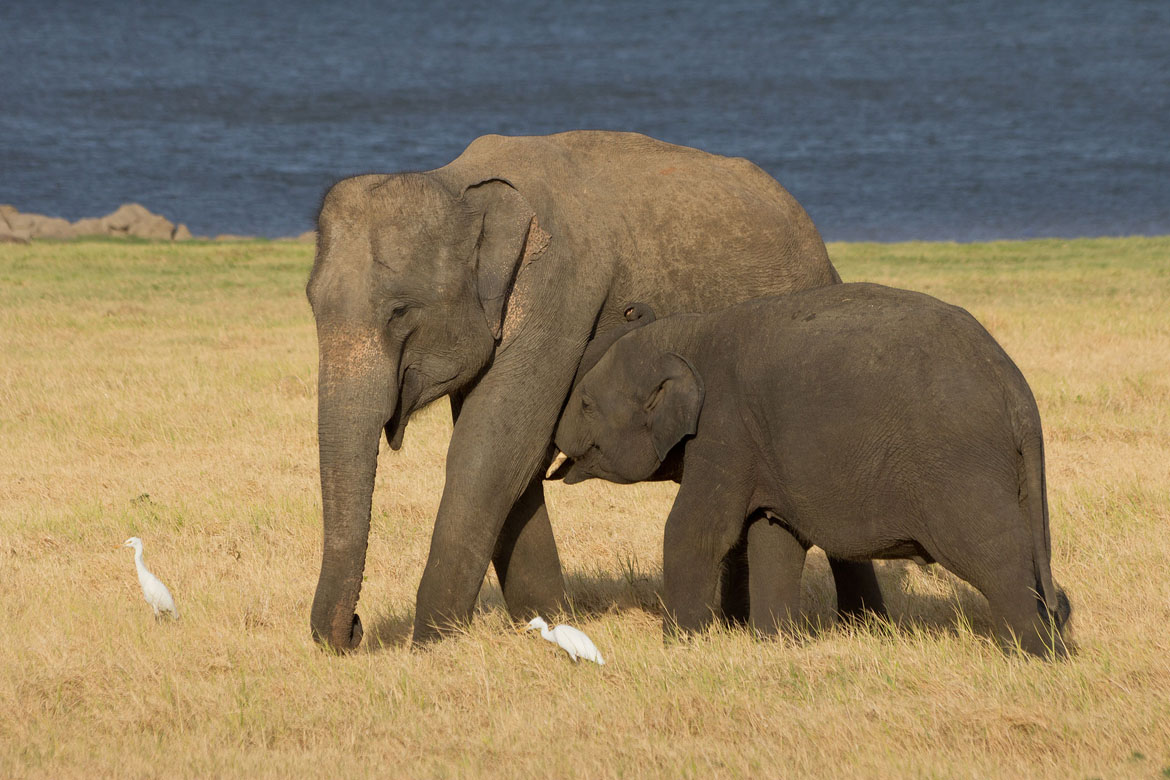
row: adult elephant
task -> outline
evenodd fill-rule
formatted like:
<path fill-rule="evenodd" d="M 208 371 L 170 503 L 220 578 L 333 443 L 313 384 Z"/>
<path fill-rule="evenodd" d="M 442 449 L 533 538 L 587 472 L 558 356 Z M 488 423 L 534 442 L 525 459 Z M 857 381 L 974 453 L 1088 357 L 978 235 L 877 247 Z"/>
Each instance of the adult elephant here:
<path fill-rule="evenodd" d="M 357 647 L 363 632 L 355 610 L 362 582 L 380 435 L 397 450 L 412 411 L 449 394 L 456 419 L 446 461 L 446 480 L 416 605 L 414 641 L 434 640 L 445 627 L 469 618 L 489 561 L 494 564 L 511 614 L 552 613 L 563 599 L 562 575 L 541 486 L 556 423 L 589 340 L 621 325 L 626 302 L 646 301 L 660 314 L 709 310 L 745 299 L 840 282 L 818 233 L 802 207 L 775 180 L 746 160 L 727 158 L 629 133 L 579 131 L 541 137 L 481 136 L 450 164 L 428 172 L 361 176 L 342 180 L 328 191 L 319 213 L 317 253 L 306 291 L 316 319 L 319 348 L 319 441 L 324 527 L 322 566 L 311 614 L 313 636 L 339 650 Z M 841 564 L 833 567 L 844 610 L 882 607 L 870 564 Z"/>

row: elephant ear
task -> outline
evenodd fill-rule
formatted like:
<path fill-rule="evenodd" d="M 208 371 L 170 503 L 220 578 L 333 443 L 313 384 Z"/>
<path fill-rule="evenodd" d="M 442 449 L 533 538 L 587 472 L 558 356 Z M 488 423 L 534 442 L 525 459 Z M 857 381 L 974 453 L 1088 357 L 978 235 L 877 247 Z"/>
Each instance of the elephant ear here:
<path fill-rule="evenodd" d="M 506 304 L 528 240 L 530 227 L 534 225 L 535 212 L 519 192 L 505 179 L 493 178 L 468 186 L 463 193 L 463 198 L 468 207 L 480 218 L 477 223 L 480 229 L 474 261 L 478 296 L 490 329 L 497 340 L 501 338 Z"/>
<path fill-rule="evenodd" d="M 663 461 L 672 448 L 685 437 L 697 432 L 697 424 L 705 393 L 703 382 L 692 364 L 685 357 L 672 352 L 663 354 L 654 364 L 653 375 L 657 378 L 646 398 L 644 408 L 647 415 L 647 425 L 659 460 Z"/>

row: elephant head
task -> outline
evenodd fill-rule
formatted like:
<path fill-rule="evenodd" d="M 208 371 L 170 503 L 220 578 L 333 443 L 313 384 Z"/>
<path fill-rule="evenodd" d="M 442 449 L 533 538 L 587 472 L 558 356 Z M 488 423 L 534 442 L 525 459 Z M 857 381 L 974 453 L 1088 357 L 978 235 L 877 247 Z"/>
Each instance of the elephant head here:
<path fill-rule="evenodd" d="M 392 449 L 399 448 L 411 413 L 435 399 L 471 384 L 490 362 L 502 332 L 509 292 L 534 230 L 545 243 L 530 205 L 506 180 L 490 178 L 456 190 L 427 173 L 361 176 L 340 181 L 326 194 L 318 219 L 318 247 L 306 291 L 316 320 L 319 351 L 319 401 L 318 430 L 324 529 L 322 568 L 310 616 L 313 638 L 343 651 L 359 644 L 363 630 L 355 611 L 362 581 L 379 442 L 383 430 Z"/>
<path fill-rule="evenodd" d="M 653 346 L 646 329 L 617 340 L 574 389 L 559 422 L 555 440 L 557 448 L 573 462 L 564 476 L 564 482 L 571 484 L 596 476 L 616 483 L 631 483 L 648 479 L 657 471 L 672 449 L 686 437 L 696 432 L 704 397 L 704 386 L 701 378 L 689 360 L 679 354 Z"/>

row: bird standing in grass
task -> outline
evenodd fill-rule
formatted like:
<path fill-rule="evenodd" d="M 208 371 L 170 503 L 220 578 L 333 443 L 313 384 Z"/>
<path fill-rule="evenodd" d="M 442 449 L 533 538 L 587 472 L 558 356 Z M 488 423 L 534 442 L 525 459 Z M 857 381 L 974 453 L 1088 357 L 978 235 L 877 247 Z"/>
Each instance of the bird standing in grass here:
<path fill-rule="evenodd" d="M 161 613 L 168 613 L 174 618 L 178 618 L 173 598 L 167 588 L 160 579 L 148 570 L 143 561 L 143 544 L 141 539 L 137 537 L 130 537 L 123 543 L 123 547 L 132 547 L 135 551 L 135 563 L 139 580 L 146 602 L 152 607 L 156 619 L 160 619 Z"/>
<path fill-rule="evenodd" d="M 559 624 L 550 630 L 546 621 L 539 617 L 535 617 L 528 625 L 526 631 L 540 629 L 543 638 L 558 645 L 567 652 L 571 659 L 575 662 L 580 658 L 604 665 L 604 660 L 594 644 L 585 633 L 575 628 L 564 624 Z"/>

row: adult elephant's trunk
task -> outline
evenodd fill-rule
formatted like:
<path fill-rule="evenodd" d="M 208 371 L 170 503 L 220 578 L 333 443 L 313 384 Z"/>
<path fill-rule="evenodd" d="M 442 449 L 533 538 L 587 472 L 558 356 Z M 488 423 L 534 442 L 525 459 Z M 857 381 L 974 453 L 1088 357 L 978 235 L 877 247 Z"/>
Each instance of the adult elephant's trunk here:
<path fill-rule="evenodd" d="M 394 370 L 380 350 L 347 350 L 342 357 L 321 339 L 318 430 L 324 535 L 321 570 L 311 613 L 312 637 L 338 650 L 354 649 L 361 641 L 363 629 L 355 611 L 362 584 L 380 436 L 384 426 L 393 413 L 397 395 Z"/>

